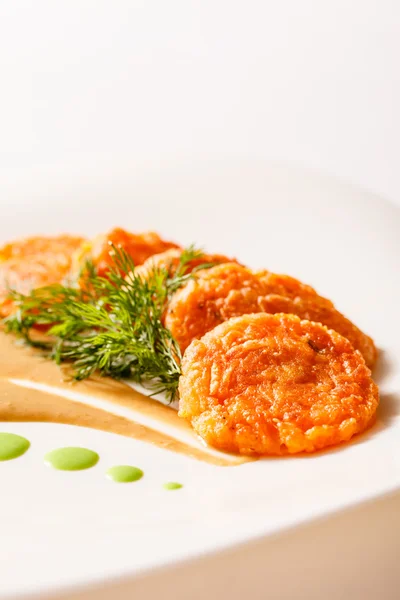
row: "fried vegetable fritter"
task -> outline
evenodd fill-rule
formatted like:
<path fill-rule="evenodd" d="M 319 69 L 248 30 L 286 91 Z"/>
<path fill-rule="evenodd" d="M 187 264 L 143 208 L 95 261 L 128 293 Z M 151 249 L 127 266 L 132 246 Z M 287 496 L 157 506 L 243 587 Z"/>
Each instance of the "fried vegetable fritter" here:
<path fill-rule="evenodd" d="M 289 276 L 273 274 L 267 271 L 255 272 L 237 264 L 230 263 L 217 266 L 197 273 L 196 277 L 175 293 L 171 300 L 165 316 L 165 324 L 179 343 L 182 353 L 193 339 L 199 338 L 218 324 L 232 317 L 257 312 L 279 313 L 283 312 L 297 315 L 302 318 L 321 323 L 345 336 L 363 355 L 368 366 L 372 367 L 375 362 L 377 353 L 372 339 L 364 333 L 334 307 L 332 302 L 318 295 L 314 289 Z"/>
<path fill-rule="evenodd" d="M 61 283 L 69 275 L 72 262 L 72 255 L 83 242 L 83 238 L 77 236 L 61 235 L 53 237 L 32 237 L 10 243 L 0 249 L 0 316 L 7 316 L 13 309 L 13 304 L 8 297 L 10 288 L 26 295 L 36 288 L 55 283 Z"/>
<path fill-rule="evenodd" d="M 198 340 L 194 340 L 185 352 L 182 362 L 182 373 L 179 384 L 180 402 L 179 415 L 189 421 L 195 430 L 208 444 L 221 450 L 248 455 L 274 455 L 311 452 L 346 441 L 356 434 L 366 429 L 374 417 L 379 402 L 378 389 L 363 358 L 344 337 L 320 324 L 300 319 L 295 315 L 258 313 L 233 318 L 221 324 Z"/>
<path fill-rule="evenodd" d="M 107 276 L 110 266 L 114 264 L 113 259 L 113 248 L 119 248 L 124 250 L 132 259 L 135 265 L 141 265 L 151 256 L 165 251 L 172 248 L 179 248 L 179 246 L 173 242 L 165 241 L 156 232 L 130 233 L 120 228 L 116 228 L 106 234 L 97 236 L 92 240 L 84 243 L 74 257 L 74 266 L 73 270 L 77 277 L 88 259 L 93 263 L 99 276 Z"/>
<path fill-rule="evenodd" d="M 38 236 L 25 238 L 8 243 L 0 249 L 0 263 L 10 259 L 25 259 L 29 256 L 34 255 L 50 254 L 68 256 L 80 246 L 84 240 L 83 237 L 70 235 L 60 235 L 56 236 Z M 60 260 L 60 256 L 57 258 Z"/>
<path fill-rule="evenodd" d="M 182 254 L 183 250 L 174 248 L 161 253 L 153 255 L 149 258 L 140 266 L 135 269 L 135 274 L 144 278 L 148 277 L 150 273 L 156 269 L 163 269 L 167 270 L 170 276 L 173 276 L 179 265 L 180 258 Z M 236 261 L 223 255 L 215 254 L 201 254 L 200 256 L 186 263 L 184 271 L 185 273 L 189 273 L 195 268 L 205 263 L 216 264 L 228 263 Z"/>

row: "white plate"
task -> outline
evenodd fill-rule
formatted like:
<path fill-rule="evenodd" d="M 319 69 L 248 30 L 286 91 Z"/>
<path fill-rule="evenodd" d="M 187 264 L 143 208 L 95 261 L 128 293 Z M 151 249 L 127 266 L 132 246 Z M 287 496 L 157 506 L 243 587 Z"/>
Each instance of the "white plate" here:
<path fill-rule="evenodd" d="M 114 577 L 139 573 L 272 533 L 398 488 L 400 484 L 400 351 L 398 312 L 400 292 L 398 261 L 400 246 L 400 213 L 397 208 L 377 198 L 322 177 L 279 166 L 251 163 L 178 164 L 169 168 L 97 165 L 77 170 L 14 172 L 1 173 L 0 195 L 2 199 L 1 238 L 6 240 L 29 233 L 75 231 L 93 234 L 117 224 L 133 230 L 154 229 L 183 243 L 198 242 L 210 250 L 235 255 L 249 265 L 291 274 L 312 284 L 323 294 L 334 299 L 338 307 L 374 337 L 383 354 L 378 374 L 382 397 L 378 422 L 370 432 L 351 443 L 318 456 L 265 460 L 232 468 L 213 467 L 124 437 L 69 426 L 42 424 L 1 424 L 1 430 L 25 434 L 32 442 L 31 450 L 20 459 L 0 464 L 1 479 L 0 544 L 0 596 L 55 592 L 78 586 L 95 585 Z M 87 472 L 63 473 L 46 468 L 42 457 L 50 448 L 65 445 L 84 445 L 100 452 L 100 464 Z M 104 477 L 105 468 L 116 463 L 132 463 L 142 467 L 146 476 L 138 485 L 114 485 Z M 160 485 L 167 480 L 183 481 L 184 488 L 178 492 L 164 492 Z"/>

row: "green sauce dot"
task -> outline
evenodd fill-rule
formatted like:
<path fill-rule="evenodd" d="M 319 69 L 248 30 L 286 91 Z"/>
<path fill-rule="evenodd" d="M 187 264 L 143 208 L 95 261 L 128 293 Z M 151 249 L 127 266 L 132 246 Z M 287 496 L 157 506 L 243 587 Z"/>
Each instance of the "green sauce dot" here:
<path fill-rule="evenodd" d="M 108 478 L 115 482 L 123 483 L 134 482 L 140 480 L 144 474 L 142 470 L 138 468 L 133 466 L 123 465 L 115 466 L 107 470 L 106 475 Z"/>
<path fill-rule="evenodd" d="M 45 462 L 47 465 L 59 470 L 70 471 L 84 470 L 92 467 L 96 465 L 99 459 L 99 455 L 95 452 L 86 448 L 74 447 L 66 447 L 62 448 L 56 449 L 46 454 L 44 458 Z"/>
<path fill-rule="evenodd" d="M 180 489 L 184 486 L 183 485 L 177 482 L 168 482 L 162 485 L 165 490 L 175 490 Z"/>
<path fill-rule="evenodd" d="M 28 450 L 30 446 L 30 442 L 25 438 L 12 433 L 0 433 L 0 461 L 5 461 L 17 458 L 24 454 Z"/>

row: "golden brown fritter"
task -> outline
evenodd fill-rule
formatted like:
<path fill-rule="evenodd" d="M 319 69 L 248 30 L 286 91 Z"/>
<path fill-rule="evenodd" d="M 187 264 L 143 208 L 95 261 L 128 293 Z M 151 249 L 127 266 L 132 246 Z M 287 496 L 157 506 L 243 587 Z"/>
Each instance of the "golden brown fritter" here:
<path fill-rule="evenodd" d="M 344 337 L 320 324 L 300 319 L 294 315 L 257 313 L 233 318 L 221 324 L 198 340 L 194 340 L 185 352 L 182 362 L 182 374 L 179 385 L 180 401 L 179 415 L 191 422 L 194 429 L 207 443 L 221 450 L 249 455 L 274 455 L 314 451 L 349 440 L 354 435 L 364 430 L 373 420 L 379 401 L 378 390 L 362 357 Z"/>
<path fill-rule="evenodd" d="M 8 243 L 0 248 L 0 263 L 10 259 L 25 259 L 29 256 L 34 255 L 52 254 L 56 255 L 69 256 L 85 241 L 83 237 L 70 235 L 60 235 L 58 236 L 38 236 L 25 238 Z"/>
<path fill-rule="evenodd" d="M 170 276 L 173 276 L 178 266 L 183 250 L 174 248 L 161 253 L 153 255 L 145 261 L 142 265 L 135 269 L 135 274 L 146 279 L 154 269 L 163 269 L 167 270 Z M 204 263 L 220 264 L 225 263 L 236 262 L 236 260 L 227 257 L 223 255 L 215 254 L 202 254 L 201 256 L 192 260 L 185 265 L 185 273 L 189 273 L 195 268 Z"/>
<path fill-rule="evenodd" d="M 13 304 L 8 298 L 9 288 L 14 289 L 20 293 L 27 294 L 36 288 L 55 283 L 61 283 L 69 275 L 73 254 L 83 242 L 83 238 L 75 236 L 61 235 L 54 237 L 34 237 L 10 243 L 0 249 L 0 315 L 5 316 L 13 311 Z"/>
<path fill-rule="evenodd" d="M 98 275 L 102 276 L 106 276 L 113 262 L 113 247 L 123 249 L 132 259 L 135 265 L 141 265 L 151 256 L 165 251 L 171 248 L 180 248 L 177 244 L 163 240 L 156 232 L 130 233 L 120 228 L 116 228 L 106 234 L 100 235 L 88 242 L 84 243 L 75 256 L 73 271 L 77 277 L 88 258 L 92 261 L 96 268 Z"/>
<path fill-rule="evenodd" d="M 172 297 L 164 322 L 179 344 L 183 352 L 193 339 L 199 338 L 218 324 L 234 316 L 259 312 L 277 313 L 282 312 L 295 314 L 304 319 L 319 322 L 335 330 L 347 338 L 363 355 L 368 366 L 372 367 L 376 359 L 376 349 L 373 341 L 337 310 L 330 301 L 318 295 L 314 289 L 289 276 L 273 274 L 267 271 L 255 272 L 236 264 L 224 264 L 200 272 Z"/>

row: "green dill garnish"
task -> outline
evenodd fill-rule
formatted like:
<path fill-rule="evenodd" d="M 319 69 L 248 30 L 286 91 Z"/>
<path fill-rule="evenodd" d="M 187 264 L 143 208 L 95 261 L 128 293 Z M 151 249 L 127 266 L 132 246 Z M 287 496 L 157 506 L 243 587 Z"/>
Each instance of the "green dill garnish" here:
<path fill-rule="evenodd" d="M 206 268 L 212 265 L 204 263 L 187 274 L 187 266 L 189 262 L 202 256 L 202 252 L 192 246 L 183 251 L 179 263 L 172 274 L 166 269 L 154 268 L 145 279 L 135 274 L 135 266 L 131 258 L 122 250 L 113 247 L 113 263 L 107 278 L 98 276 L 89 262 L 81 276 L 82 288 L 54 284 L 34 290 L 28 295 L 23 295 L 11 290 L 10 295 L 17 308 L 16 312 L 4 320 L 6 332 L 16 334 L 32 346 L 41 348 L 59 364 L 66 362 L 71 363 L 74 380 L 82 380 L 96 372 L 116 378 L 128 378 L 138 383 L 145 383 L 154 394 L 164 392 L 171 401 L 176 394 L 180 372 L 180 349 L 170 332 L 162 323 L 162 317 L 171 294 L 187 282 L 199 268 Z M 30 332 L 37 327 L 47 328 L 45 341 L 38 341 Z"/>

